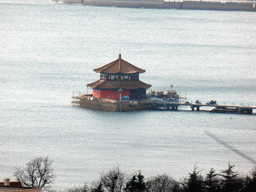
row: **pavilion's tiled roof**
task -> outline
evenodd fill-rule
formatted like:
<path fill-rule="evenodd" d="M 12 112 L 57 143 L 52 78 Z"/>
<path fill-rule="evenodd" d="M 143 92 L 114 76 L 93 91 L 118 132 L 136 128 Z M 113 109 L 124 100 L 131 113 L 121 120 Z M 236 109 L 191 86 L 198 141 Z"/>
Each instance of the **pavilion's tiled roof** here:
<path fill-rule="evenodd" d="M 125 81 L 119 80 L 115 81 L 107 80 L 99 80 L 97 81 L 86 85 L 92 88 L 109 89 L 119 89 L 119 88 L 131 90 L 134 89 L 138 89 L 140 88 L 147 89 L 152 86 L 149 84 L 147 84 L 141 81 Z"/>
<path fill-rule="evenodd" d="M 99 68 L 93 70 L 98 73 L 115 74 L 119 73 L 126 74 L 144 73 L 146 71 L 144 70 L 139 68 L 122 59 L 120 54 L 118 59 L 115 60 Z"/>

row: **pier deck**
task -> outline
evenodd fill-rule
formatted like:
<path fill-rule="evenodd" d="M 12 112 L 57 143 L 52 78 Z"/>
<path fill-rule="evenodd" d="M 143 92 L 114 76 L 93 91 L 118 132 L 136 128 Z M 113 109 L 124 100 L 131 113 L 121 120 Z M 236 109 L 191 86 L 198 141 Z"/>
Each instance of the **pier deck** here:
<path fill-rule="evenodd" d="M 213 108 L 211 111 L 211 112 L 222 113 L 232 113 L 247 114 L 251 114 L 254 112 L 252 111 L 256 109 L 256 106 L 244 106 L 232 105 L 210 104 L 194 103 L 190 103 L 184 102 L 186 103 L 178 102 L 165 102 L 167 103 L 158 104 L 156 102 L 156 108 L 160 108 L 174 110 L 178 110 L 178 107 L 181 106 L 186 106 L 190 107 L 192 111 L 200 111 L 201 106 L 202 107 Z"/>

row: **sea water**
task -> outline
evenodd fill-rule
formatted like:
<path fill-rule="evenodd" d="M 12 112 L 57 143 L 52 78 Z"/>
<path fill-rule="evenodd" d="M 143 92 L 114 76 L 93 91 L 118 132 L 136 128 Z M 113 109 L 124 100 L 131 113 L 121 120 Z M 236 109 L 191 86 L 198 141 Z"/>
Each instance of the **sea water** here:
<path fill-rule="evenodd" d="M 129 175 L 139 170 L 148 178 L 165 173 L 178 180 L 188 176 L 196 165 L 203 175 L 213 167 L 218 173 L 227 168 L 228 163 L 235 164 L 235 170 L 243 175 L 248 174 L 255 165 L 205 134 L 208 131 L 251 158 L 256 159 L 256 115 L 214 114 L 205 112 L 141 111 L 128 113 L 102 112 L 78 108 L 70 105 L 74 92 L 92 93 L 91 89 L 87 90 L 86 85 L 99 79 L 99 75 L 92 70 L 115 60 L 121 53 L 123 59 L 147 71 L 139 76 L 141 80 L 153 86 L 148 90 L 170 90 L 172 84 L 174 89 L 189 102 L 193 102 L 197 99 L 204 103 L 215 99 L 219 104 L 256 105 L 256 16 L 254 12 L 212 11 L 145 9 L 135 9 L 58 4 L 47 0 L 3 0 L 0 4 L 0 89 L 0 180 L 8 177 L 14 180 L 15 167 L 22 167 L 33 158 L 47 156 L 54 161 L 53 166 L 56 177 L 53 187 L 57 189 L 69 188 L 98 180 L 101 174 L 112 168 L 118 167 Z"/>

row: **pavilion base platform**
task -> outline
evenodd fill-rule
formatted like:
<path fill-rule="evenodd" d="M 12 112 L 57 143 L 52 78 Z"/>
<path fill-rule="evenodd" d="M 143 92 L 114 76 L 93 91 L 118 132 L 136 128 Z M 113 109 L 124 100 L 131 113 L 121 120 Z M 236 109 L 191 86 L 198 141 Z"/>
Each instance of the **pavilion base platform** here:
<path fill-rule="evenodd" d="M 109 99 L 96 98 L 91 96 L 92 95 L 82 95 L 80 96 L 74 96 L 73 99 L 72 104 L 75 106 L 77 106 L 90 109 L 102 111 L 117 112 L 123 112 L 134 111 L 151 109 L 153 108 L 150 102 L 142 101 L 138 101 L 134 102 L 130 101 L 121 101 Z"/>

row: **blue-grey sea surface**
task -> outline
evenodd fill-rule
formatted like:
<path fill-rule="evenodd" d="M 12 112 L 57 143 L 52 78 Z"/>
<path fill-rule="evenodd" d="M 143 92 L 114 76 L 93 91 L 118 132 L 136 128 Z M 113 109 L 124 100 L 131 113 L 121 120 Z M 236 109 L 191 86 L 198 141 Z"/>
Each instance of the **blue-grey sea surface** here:
<path fill-rule="evenodd" d="M 99 79 L 99 75 L 92 70 L 115 60 L 121 53 L 123 59 L 147 71 L 139 76 L 141 80 L 153 86 L 148 90 L 170 90 L 171 86 L 190 102 L 197 99 L 204 103 L 215 99 L 219 104 L 256 105 L 256 12 L 251 12 L 144 9 L 135 9 L 58 4 L 47 0 L 2 0 L 0 4 L 0 157 L 0 181 L 7 177 L 14 179 L 15 167 L 21 167 L 35 157 L 46 156 L 53 160 L 54 173 L 57 177 L 52 187 L 59 189 L 82 185 L 99 179 L 101 174 L 117 166 L 129 175 L 139 170 L 148 178 L 165 173 L 178 180 L 188 176 L 196 165 L 204 176 L 213 167 L 218 173 L 227 168 L 229 163 L 235 164 L 235 170 L 242 175 L 249 174 L 255 165 L 219 143 L 205 133 L 210 132 L 233 147 L 255 160 L 256 156 L 256 115 L 216 114 L 205 112 L 141 111 L 128 113 L 102 112 L 89 110 L 71 106 L 72 94 L 91 92 L 85 85 Z"/>

